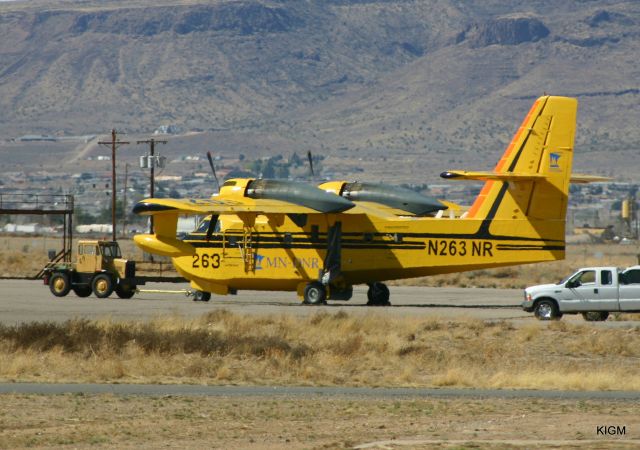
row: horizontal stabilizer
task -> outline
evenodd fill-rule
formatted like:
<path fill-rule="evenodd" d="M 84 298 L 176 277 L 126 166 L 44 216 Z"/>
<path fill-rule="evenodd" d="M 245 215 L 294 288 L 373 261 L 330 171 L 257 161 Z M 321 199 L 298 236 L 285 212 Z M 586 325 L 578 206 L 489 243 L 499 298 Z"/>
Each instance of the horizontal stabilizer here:
<path fill-rule="evenodd" d="M 530 181 L 541 180 L 546 178 L 544 174 L 536 173 L 525 173 L 503 172 L 492 172 L 470 171 L 447 171 L 441 173 L 440 177 L 447 179 L 470 180 L 479 180 L 486 181 L 490 180 L 499 181 Z"/>
<path fill-rule="evenodd" d="M 570 179 L 570 182 L 573 183 L 582 184 L 600 182 L 605 182 L 612 181 L 612 178 L 599 176 L 595 176 L 582 174 L 573 174 Z"/>
<path fill-rule="evenodd" d="M 497 181 L 534 181 L 546 179 L 547 175 L 540 173 L 525 173 L 503 172 L 460 171 L 446 171 L 441 173 L 441 177 L 446 179 L 469 180 L 477 180 L 486 181 L 490 180 Z M 612 180 L 607 177 L 578 174 L 573 174 L 570 179 L 570 183 L 581 183 L 604 182 Z"/>

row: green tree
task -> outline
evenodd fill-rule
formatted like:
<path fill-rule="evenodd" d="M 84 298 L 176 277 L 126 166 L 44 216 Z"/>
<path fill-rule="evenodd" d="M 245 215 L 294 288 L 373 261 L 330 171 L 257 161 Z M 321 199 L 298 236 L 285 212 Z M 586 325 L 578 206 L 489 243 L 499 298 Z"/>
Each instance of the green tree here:
<path fill-rule="evenodd" d="M 298 167 L 303 164 L 302 161 L 302 160 L 298 154 L 294 152 L 290 159 L 289 160 L 290 164 L 295 167 Z"/>
<path fill-rule="evenodd" d="M 74 213 L 74 223 L 81 225 L 82 224 L 90 224 L 96 222 L 96 217 L 91 214 L 87 212 L 81 208 L 76 207 Z"/>
<path fill-rule="evenodd" d="M 106 208 L 102 209 L 96 218 L 96 222 L 101 223 L 111 223 L 112 219 L 111 204 Z M 119 221 L 123 216 L 123 203 L 120 199 L 120 201 L 116 201 L 116 220 Z"/>

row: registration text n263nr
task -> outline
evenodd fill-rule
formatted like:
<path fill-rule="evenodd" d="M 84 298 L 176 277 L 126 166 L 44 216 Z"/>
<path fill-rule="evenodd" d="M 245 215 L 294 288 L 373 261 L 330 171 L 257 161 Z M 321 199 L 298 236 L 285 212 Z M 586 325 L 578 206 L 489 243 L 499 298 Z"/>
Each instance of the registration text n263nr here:
<path fill-rule="evenodd" d="M 486 256 L 493 257 L 493 243 L 488 241 L 466 240 L 462 240 L 450 239 L 452 240 L 428 239 L 426 248 L 428 255 L 439 256 L 479 256 L 484 257 Z"/>

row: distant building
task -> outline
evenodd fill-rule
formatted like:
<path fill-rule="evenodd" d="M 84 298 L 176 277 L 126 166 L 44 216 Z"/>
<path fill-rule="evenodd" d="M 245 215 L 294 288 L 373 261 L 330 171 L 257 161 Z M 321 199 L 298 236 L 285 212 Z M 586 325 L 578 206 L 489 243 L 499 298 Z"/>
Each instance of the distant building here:
<path fill-rule="evenodd" d="M 7 233 L 28 234 L 52 234 L 56 232 L 55 228 L 48 226 L 44 226 L 40 224 L 36 223 L 22 224 L 16 224 L 10 223 L 5 225 L 1 230 Z"/>
<path fill-rule="evenodd" d="M 175 125 L 163 125 L 154 130 L 154 135 L 163 134 L 177 134 L 181 133 L 181 128 Z"/>
<path fill-rule="evenodd" d="M 24 224 L 16 224 L 10 223 L 5 225 L 4 230 L 5 232 L 14 233 L 21 233 L 34 234 L 40 232 L 40 224 L 36 223 Z"/>
<path fill-rule="evenodd" d="M 46 135 L 25 135 L 16 139 L 17 141 L 26 142 L 37 142 L 41 141 L 56 142 L 57 140 L 58 139 L 54 136 Z"/>
<path fill-rule="evenodd" d="M 80 225 L 76 226 L 76 231 L 79 233 L 112 233 L 113 228 L 111 224 L 90 224 L 86 225 Z"/>

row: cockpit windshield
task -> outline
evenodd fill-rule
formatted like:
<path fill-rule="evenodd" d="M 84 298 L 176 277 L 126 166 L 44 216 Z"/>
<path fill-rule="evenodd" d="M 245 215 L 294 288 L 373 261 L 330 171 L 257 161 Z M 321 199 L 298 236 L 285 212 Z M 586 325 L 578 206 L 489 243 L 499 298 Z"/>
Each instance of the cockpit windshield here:
<path fill-rule="evenodd" d="M 215 221 L 213 232 L 215 233 L 219 233 L 220 231 L 220 223 L 217 214 L 213 216 L 206 217 L 202 222 L 201 221 L 198 227 L 195 231 L 197 233 L 205 233 L 208 231 L 210 223 L 211 220 Z"/>

